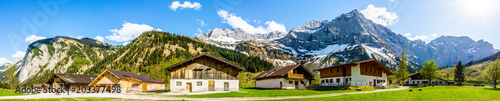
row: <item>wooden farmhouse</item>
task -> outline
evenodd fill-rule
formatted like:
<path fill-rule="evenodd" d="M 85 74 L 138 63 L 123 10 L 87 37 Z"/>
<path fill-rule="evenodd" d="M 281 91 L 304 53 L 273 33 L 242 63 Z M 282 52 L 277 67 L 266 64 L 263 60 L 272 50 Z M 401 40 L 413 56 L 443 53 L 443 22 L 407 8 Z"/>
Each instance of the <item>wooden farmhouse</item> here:
<path fill-rule="evenodd" d="M 408 79 L 404 84 L 405 85 L 413 86 L 424 85 L 429 85 L 429 80 L 423 79 L 420 75 L 420 73 L 413 73 L 415 74 L 411 74 Z M 439 78 L 435 79 L 433 79 L 430 83 L 430 85 L 446 85 L 450 84 L 449 81 Z"/>
<path fill-rule="evenodd" d="M 87 85 L 90 86 L 104 86 L 108 87 L 113 86 L 120 86 L 121 90 L 120 94 L 121 93 L 140 92 L 153 91 L 158 91 L 165 90 L 165 82 L 154 79 L 146 75 L 141 74 L 137 73 L 133 73 L 127 72 L 108 69 L 106 69 L 91 82 Z"/>
<path fill-rule="evenodd" d="M 96 78 L 96 76 L 86 75 L 65 74 L 64 74 L 55 74 L 50 77 L 46 84 L 50 85 L 51 88 L 63 88 L 64 90 L 68 90 L 71 88 L 73 88 L 83 86 L 87 86 L 92 80 Z"/>
<path fill-rule="evenodd" d="M 387 87 L 387 78 L 389 75 L 393 75 L 393 73 L 378 61 L 374 59 L 370 60 L 367 60 L 349 63 L 333 66 L 315 70 L 320 72 L 321 82 L 320 80 L 320 85 L 323 86 L 348 86 L 346 85 L 355 86 L 370 86 L 383 87 Z"/>
<path fill-rule="evenodd" d="M 267 71 L 264 72 L 253 78 L 254 79 L 256 80 L 256 85 L 255 83 L 256 88 L 277 89 L 305 89 L 311 84 L 311 80 L 315 79 L 314 78 L 314 75 L 306 68 L 302 65 L 289 65 L 291 66 L 280 67 L 282 68 L 277 68 Z"/>
<path fill-rule="evenodd" d="M 239 72 L 244 70 L 244 68 L 210 55 L 206 54 L 202 54 L 189 59 L 188 59 L 177 64 L 171 66 L 165 69 L 170 70 L 170 78 L 171 76 L 170 84 L 170 88 L 171 92 L 192 92 L 215 91 L 239 91 L 239 80 L 238 76 Z"/>

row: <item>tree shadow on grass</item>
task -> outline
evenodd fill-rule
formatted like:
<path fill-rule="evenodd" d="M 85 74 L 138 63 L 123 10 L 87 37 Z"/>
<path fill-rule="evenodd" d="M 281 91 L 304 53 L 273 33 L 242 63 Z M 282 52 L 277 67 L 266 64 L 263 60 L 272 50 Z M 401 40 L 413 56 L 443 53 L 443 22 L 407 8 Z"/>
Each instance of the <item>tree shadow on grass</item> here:
<path fill-rule="evenodd" d="M 499 91 L 500 91 L 500 88 L 496 88 L 496 89 L 492 87 L 485 87 L 484 89 L 488 90 Z"/>

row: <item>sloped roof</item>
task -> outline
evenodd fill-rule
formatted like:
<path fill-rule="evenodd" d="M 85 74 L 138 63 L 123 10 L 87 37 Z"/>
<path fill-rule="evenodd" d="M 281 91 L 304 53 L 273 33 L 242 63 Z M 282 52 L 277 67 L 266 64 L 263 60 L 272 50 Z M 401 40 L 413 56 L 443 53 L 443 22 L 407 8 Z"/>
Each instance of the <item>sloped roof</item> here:
<path fill-rule="evenodd" d="M 52 82 L 52 79 L 56 77 L 59 78 L 66 83 L 75 84 L 88 84 L 92 82 L 92 80 L 96 78 L 98 76 L 87 75 L 83 75 L 67 74 L 54 74 L 49 81 L 46 82 L 48 83 Z"/>
<path fill-rule="evenodd" d="M 283 76 L 289 72 L 290 71 L 298 67 L 304 68 L 307 72 L 308 74 L 314 78 L 314 76 L 306 67 L 305 69 L 303 65 L 291 65 L 283 67 L 279 68 L 275 68 L 267 71 L 265 71 L 262 73 L 261 73 L 257 76 L 252 79 L 256 79 L 267 78 L 272 77 Z"/>
<path fill-rule="evenodd" d="M 154 79 L 149 76 L 137 73 L 133 73 L 129 72 L 120 71 L 109 69 L 106 70 L 108 71 L 120 79 L 127 79 L 128 81 L 129 77 L 137 79 L 142 81 L 143 82 L 160 83 L 165 83 L 165 82 Z"/>
<path fill-rule="evenodd" d="M 360 64 L 373 63 L 374 63 L 380 66 L 380 67 L 384 67 L 380 69 L 384 70 L 383 71 L 389 75 L 395 75 L 390 70 L 379 62 L 379 61 L 375 59 L 371 59 L 369 60 L 365 60 L 359 61 L 348 63 L 337 65 L 324 68 L 315 70 L 316 71 L 322 70 L 330 68 L 339 67 L 348 66 L 352 66 Z"/>
<path fill-rule="evenodd" d="M 169 70 L 171 69 L 179 66 L 185 63 L 201 57 L 208 57 L 224 63 L 228 64 L 241 70 L 245 70 L 244 68 L 234 64 L 218 58 L 214 56 L 206 54 L 201 54 L 199 55 L 186 60 L 173 65 L 164 69 Z"/>
<path fill-rule="evenodd" d="M 422 79 L 419 72 L 416 73 L 410 74 L 409 77 L 413 80 L 423 80 L 423 77 Z M 445 80 L 441 78 L 435 78 L 437 79 L 445 81 L 449 81 L 447 80 Z"/>

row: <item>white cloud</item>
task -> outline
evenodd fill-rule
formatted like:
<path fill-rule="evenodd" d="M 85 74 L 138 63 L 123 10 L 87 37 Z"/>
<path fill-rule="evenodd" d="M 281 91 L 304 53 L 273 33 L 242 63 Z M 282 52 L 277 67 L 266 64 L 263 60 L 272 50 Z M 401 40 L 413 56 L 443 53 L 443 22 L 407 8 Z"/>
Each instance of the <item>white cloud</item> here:
<path fill-rule="evenodd" d="M 440 35 L 436 34 L 433 34 L 430 36 L 434 37 L 438 37 Z"/>
<path fill-rule="evenodd" d="M 77 36 L 73 38 L 79 39 L 82 39 L 84 37 L 82 36 Z"/>
<path fill-rule="evenodd" d="M 202 34 L 202 32 L 200 28 L 197 28 L 198 33 L 195 33 L 195 35 Z"/>
<path fill-rule="evenodd" d="M 95 36 L 97 37 L 93 38 L 99 41 L 104 41 L 105 39 L 104 38 L 100 36 Z"/>
<path fill-rule="evenodd" d="M 254 23 L 261 23 L 261 20 L 253 20 Z"/>
<path fill-rule="evenodd" d="M 46 37 L 32 35 L 27 37 L 26 36 L 25 41 L 31 43 L 42 39 L 46 39 Z"/>
<path fill-rule="evenodd" d="M 217 12 L 219 16 L 223 18 L 223 23 L 227 23 L 228 24 L 234 28 L 241 28 L 248 33 L 254 34 L 263 33 L 268 33 L 273 31 L 277 31 L 286 32 L 286 28 L 283 24 L 279 23 L 277 23 L 274 21 L 268 21 L 264 24 L 268 25 L 267 29 L 262 26 L 255 27 L 249 24 L 244 20 L 240 17 L 232 13 L 230 13 L 224 10 L 220 10 Z"/>
<path fill-rule="evenodd" d="M 388 0 L 392 2 L 392 1 L 396 1 L 394 0 Z"/>
<path fill-rule="evenodd" d="M 187 8 L 192 9 L 194 8 L 196 10 L 200 10 L 201 8 L 201 4 L 197 2 L 194 2 L 192 3 L 188 1 L 185 1 L 184 4 L 180 4 L 180 2 L 178 1 L 173 1 L 171 5 L 169 6 L 171 10 L 172 9 L 174 11 L 176 11 L 180 6 L 180 10 L 181 9 Z"/>
<path fill-rule="evenodd" d="M 2 65 L 6 63 L 7 63 L 11 62 L 9 61 L 5 58 L 0 58 L 0 65 Z"/>
<path fill-rule="evenodd" d="M 131 42 L 129 41 L 130 42 L 125 42 L 121 45 L 125 46 L 129 44 Z"/>
<path fill-rule="evenodd" d="M 424 40 L 428 38 L 428 36 L 424 35 L 418 35 L 414 37 L 409 37 L 408 39 L 413 41 L 414 40 Z"/>
<path fill-rule="evenodd" d="M 375 6 L 370 4 L 365 8 L 367 9 L 361 10 L 361 12 L 366 18 L 371 20 L 375 23 L 380 24 L 384 26 L 390 26 L 397 22 L 398 20 L 398 15 L 395 13 L 387 12 L 387 9 L 384 7 L 375 7 Z"/>
<path fill-rule="evenodd" d="M 11 56 L 14 58 L 24 58 L 24 57 L 26 53 L 21 51 L 17 51 L 16 53 Z"/>
<path fill-rule="evenodd" d="M 411 36 L 411 33 L 406 33 L 405 36 Z"/>
<path fill-rule="evenodd" d="M 122 28 L 118 29 L 113 29 L 108 31 L 113 32 L 113 35 L 105 36 L 108 39 L 113 41 L 122 42 L 133 40 L 136 37 L 140 35 L 144 32 L 153 30 L 162 31 L 162 30 L 158 28 L 156 29 L 148 25 L 144 24 L 138 24 L 126 22 L 122 24 Z"/>
<path fill-rule="evenodd" d="M 196 19 L 196 22 L 197 20 L 200 24 L 200 26 L 206 26 L 205 22 L 202 20 Z"/>

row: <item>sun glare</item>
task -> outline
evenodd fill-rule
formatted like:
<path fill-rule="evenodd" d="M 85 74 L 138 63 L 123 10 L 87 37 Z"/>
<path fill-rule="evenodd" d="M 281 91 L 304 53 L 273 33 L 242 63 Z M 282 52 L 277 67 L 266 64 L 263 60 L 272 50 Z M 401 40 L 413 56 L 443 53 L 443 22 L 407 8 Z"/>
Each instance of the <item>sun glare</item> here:
<path fill-rule="evenodd" d="M 461 0 L 461 7 L 469 13 L 476 14 L 483 13 L 481 14 L 488 13 L 493 13 L 488 11 L 492 11 L 498 2 L 495 0 Z"/>

